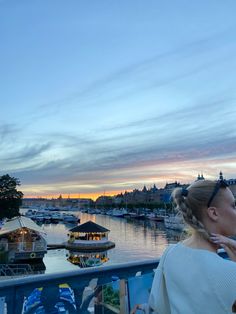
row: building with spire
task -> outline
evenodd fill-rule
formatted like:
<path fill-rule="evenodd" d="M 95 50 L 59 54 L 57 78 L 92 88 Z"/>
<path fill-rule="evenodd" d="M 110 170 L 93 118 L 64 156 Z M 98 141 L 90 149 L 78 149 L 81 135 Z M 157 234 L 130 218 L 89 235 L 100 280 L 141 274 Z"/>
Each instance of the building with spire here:
<path fill-rule="evenodd" d="M 197 181 L 201 180 L 205 180 L 204 176 L 203 175 L 203 174 L 200 175 L 199 173 L 198 176 L 196 180 Z"/>
<path fill-rule="evenodd" d="M 226 178 L 226 181 L 229 186 L 229 187 L 233 194 L 236 199 L 236 179 L 229 179 L 227 180 Z M 223 176 L 223 172 L 221 171 L 220 170 L 219 176 L 219 180 L 225 180 Z"/>

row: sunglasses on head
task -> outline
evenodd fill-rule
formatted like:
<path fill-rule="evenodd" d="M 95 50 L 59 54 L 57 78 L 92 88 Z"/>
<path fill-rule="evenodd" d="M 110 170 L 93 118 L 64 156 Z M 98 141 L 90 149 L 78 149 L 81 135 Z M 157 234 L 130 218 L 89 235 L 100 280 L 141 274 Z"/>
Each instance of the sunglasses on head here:
<path fill-rule="evenodd" d="M 211 196 L 207 204 L 207 207 L 211 207 L 210 206 L 213 200 L 218 192 L 220 188 L 224 188 L 228 187 L 228 183 L 226 182 L 227 181 L 222 179 L 217 181 Z"/>

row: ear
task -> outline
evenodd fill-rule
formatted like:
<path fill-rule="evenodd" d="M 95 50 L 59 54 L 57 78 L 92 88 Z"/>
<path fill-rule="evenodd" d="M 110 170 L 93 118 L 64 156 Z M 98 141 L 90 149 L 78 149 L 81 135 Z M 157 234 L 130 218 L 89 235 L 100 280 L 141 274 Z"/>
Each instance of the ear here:
<path fill-rule="evenodd" d="M 215 222 L 217 222 L 219 217 L 219 215 L 216 207 L 210 206 L 212 207 L 208 207 L 207 210 L 207 217 L 211 220 Z"/>

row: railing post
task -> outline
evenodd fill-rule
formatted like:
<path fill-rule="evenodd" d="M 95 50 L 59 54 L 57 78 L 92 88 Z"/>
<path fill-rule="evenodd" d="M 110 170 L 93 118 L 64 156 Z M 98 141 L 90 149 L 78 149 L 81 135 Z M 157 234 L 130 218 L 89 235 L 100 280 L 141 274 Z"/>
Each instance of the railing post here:
<path fill-rule="evenodd" d="M 17 288 L 13 287 L 11 288 L 13 289 L 8 290 L 8 291 L 5 297 L 5 302 L 7 306 L 7 314 L 15 314 L 14 310 L 15 308 L 15 299 L 16 293 L 15 289 Z"/>
<path fill-rule="evenodd" d="M 126 280 L 122 279 L 121 281 L 120 279 L 120 314 L 124 314 L 127 313 L 127 293 L 126 284 Z"/>
<path fill-rule="evenodd" d="M 5 313 L 5 297 L 0 297 L 0 313 Z"/>
<path fill-rule="evenodd" d="M 24 302 L 24 295 L 23 290 L 19 289 L 21 290 L 16 291 L 17 288 L 15 288 L 15 295 L 14 310 L 14 314 L 22 314 L 22 310 Z"/>

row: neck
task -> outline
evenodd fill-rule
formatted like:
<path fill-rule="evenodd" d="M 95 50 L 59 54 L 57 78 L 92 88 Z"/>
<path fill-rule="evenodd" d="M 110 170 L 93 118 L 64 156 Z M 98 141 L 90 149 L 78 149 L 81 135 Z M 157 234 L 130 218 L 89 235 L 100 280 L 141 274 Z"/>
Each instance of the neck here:
<path fill-rule="evenodd" d="M 212 252 L 216 252 L 217 250 L 217 246 L 206 239 L 200 234 L 198 232 L 194 231 L 191 237 L 183 241 L 184 245 L 188 246 L 192 248 L 208 250 Z"/>

